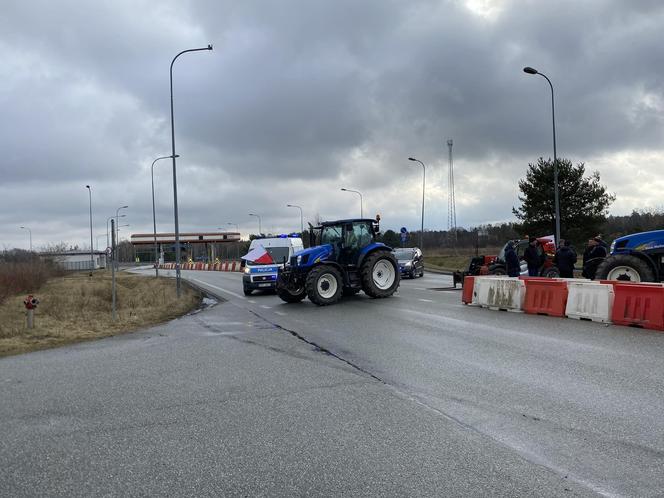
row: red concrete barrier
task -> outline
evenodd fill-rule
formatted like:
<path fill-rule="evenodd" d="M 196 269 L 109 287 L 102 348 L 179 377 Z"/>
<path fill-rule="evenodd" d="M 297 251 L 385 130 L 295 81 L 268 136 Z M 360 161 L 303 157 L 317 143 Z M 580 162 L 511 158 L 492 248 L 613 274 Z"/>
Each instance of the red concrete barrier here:
<path fill-rule="evenodd" d="M 607 281 L 614 285 L 614 302 L 612 312 L 612 320 L 614 324 L 641 327 L 654 330 L 664 331 L 664 286 L 645 283 L 641 284 L 612 281 Z"/>
<path fill-rule="evenodd" d="M 524 306 L 524 312 L 531 314 L 540 314 L 559 317 L 565 317 L 568 292 L 566 281 L 558 280 L 547 278 L 524 278 L 526 292 Z"/>
<path fill-rule="evenodd" d="M 465 276 L 464 279 L 462 289 L 462 304 L 471 304 L 472 302 L 475 276 Z"/>

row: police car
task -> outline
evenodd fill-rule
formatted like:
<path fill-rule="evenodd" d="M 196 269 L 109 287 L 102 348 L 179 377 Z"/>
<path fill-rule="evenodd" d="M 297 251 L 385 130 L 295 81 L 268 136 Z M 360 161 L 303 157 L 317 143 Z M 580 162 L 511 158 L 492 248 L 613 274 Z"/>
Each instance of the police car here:
<path fill-rule="evenodd" d="M 267 264 L 262 262 L 245 259 L 245 264 L 243 272 L 243 287 L 244 295 L 251 295 L 254 290 L 275 290 L 278 271 L 285 261 L 289 261 L 291 256 L 297 252 L 304 249 L 300 234 L 293 234 L 286 234 L 275 237 L 258 238 L 253 240 L 250 245 L 248 254 L 259 251 L 263 248 L 269 257 L 259 259 L 262 261 L 269 260 Z"/>

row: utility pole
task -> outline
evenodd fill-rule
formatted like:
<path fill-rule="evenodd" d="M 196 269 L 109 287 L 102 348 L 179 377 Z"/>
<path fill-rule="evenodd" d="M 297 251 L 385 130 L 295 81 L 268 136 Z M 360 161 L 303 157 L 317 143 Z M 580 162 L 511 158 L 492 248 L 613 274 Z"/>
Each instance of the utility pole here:
<path fill-rule="evenodd" d="M 116 288 L 115 269 L 116 247 L 115 225 L 115 220 L 111 219 L 111 256 L 112 278 L 112 320 L 116 322 Z"/>

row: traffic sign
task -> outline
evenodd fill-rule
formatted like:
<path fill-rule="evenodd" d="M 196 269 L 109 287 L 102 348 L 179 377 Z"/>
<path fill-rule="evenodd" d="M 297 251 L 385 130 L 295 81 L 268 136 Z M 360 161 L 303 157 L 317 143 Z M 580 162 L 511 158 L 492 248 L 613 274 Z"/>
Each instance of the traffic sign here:
<path fill-rule="evenodd" d="M 403 234 L 407 234 L 408 232 L 407 228 L 405 227 L 401 227 L 400 232 Z"/>

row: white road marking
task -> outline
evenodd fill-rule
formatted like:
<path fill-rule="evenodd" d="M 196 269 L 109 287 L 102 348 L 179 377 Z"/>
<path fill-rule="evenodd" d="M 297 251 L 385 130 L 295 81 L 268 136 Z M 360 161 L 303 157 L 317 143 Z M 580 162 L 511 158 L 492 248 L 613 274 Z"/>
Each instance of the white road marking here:
<path fill-rule="evenodd" d="M 254 300 L 248 300 L 249 303 L 256 304 L 256 301 Z"/>
<path fill-rule="evenodd" d="M 420 301 L 425 302 L 433 302 L 433 300 L 425 299 L 420 298 L 421 299 L 417 299 Z"/>
<path fill-rule="evenodd" d="M 279 315 L 282 316 L 287 316 L 287 313 L 282 312 L 278 311 L 274 311 L 274 313 Z"/>
<path fill-rule="evenodd" d="M 427 290 L 426 288 L 416 287 L 415 286 L 414 290 L 426 291 Z"/>
<path fill-rule="evenodd" d="M 271 309 L 271 306 L 261 305 L 260 307 L 264 309 Z"/>
<path fill-rule="evenodd" d="M 236 293 L 222 288 L 206 282 L 196 279 L 191 278 L 191 280 L 198 283 L 215 289 L 229 294 L 242 299 L 246 299 L 245 297 Z"/>

